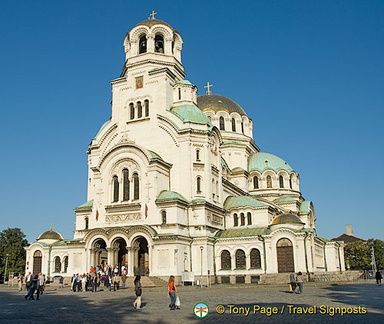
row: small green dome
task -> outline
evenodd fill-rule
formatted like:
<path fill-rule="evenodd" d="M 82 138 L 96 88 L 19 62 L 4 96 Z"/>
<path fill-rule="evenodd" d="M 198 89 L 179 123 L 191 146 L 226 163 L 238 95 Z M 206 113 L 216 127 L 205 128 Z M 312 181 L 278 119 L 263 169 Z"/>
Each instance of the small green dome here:
<path fill-rule="evenodd" d="M 201 95 L 197 96 L 197 104 L 199 108 L 203 111 L 208 110 L 213 110 L 215 113 L 219 111 L 225 111 L 229 113 L 236 112 L 243 116 L 247 116 L 243 108 L 232 100 L 224 96 L 212 94 L 207 94 L 205 95 Z"/>
<path fill-rule="evenodd" d="M 293 171 L 291 167 L 287 162 L 275 155 L 268 153 L 257 152 L 253 154 L 248 161 L 248 172 L 254 171 L 258 171 L 262 173 L 266 170 L 272 170 L 276 172 L 276 173 L 281 170 L 285 170 L 289 173 Z"/>
<path fill-rule="evenodd" d="M 298 216 L 291 214 L 282 214 L 277 216 L 273 219 L 273 220 L 270 225 L 287 224 L 295 224 L 304 225 L 304 224 L 300 219 Z"/>
<path fill-rule="evenodd" d="M 258 208 L 268 206 L 263 203 L 249 196 L 235 196 L 237 197 L 230 196 L 225 200 L 224 205 L 224 209 L 229 210 L 233 208 L 245 207 Z"/>
<path fill-rule="evenodd" d="M 211 122 L 210 121 L 206 115 L 197 107 L 196 106 L 191 104 L 192 105 L 186 105 L 176 106 L 171 108 L 170 111 L 175 115 L 182 121 L 185 123 L 192 122 L 190 123 L 201 124 L 211 126 L 212 126 Z"/>
<path fill-rule="evenodd" d="M 50 240 L 63 240 L 63 238 L 59 233 L 55 231 L 50 230 L 45 232 L 44 232 L 39 236 L 37 240 L 49 239 Z"/>

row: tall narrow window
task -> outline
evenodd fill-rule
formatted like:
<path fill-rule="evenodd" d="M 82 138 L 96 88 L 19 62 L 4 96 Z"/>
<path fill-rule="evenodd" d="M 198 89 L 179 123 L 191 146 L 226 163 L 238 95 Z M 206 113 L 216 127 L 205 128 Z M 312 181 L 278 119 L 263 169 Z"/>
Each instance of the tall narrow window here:
<path fill-rule="evenodd" d="M 223 250 L 221 254 L 221 269 L 223 270 L 227 270 L 231 269 L 231 259 L 230 252 L 226 250 Z"/>
<path fill-rule="evenodd" d="M 156 35 L 155 38 L 155 52 L 160 53 L 164 53 L 164 40 L 162 36 L 160 35 Z"/>
<path fill-rule="evenodd" d="M 234 226 L 238 226 L 238 216 L 235 212 L 234 217 Z"/>
<path fill-rule="evenodd" d="M 241 123 L 241 128 L 243 135 L 244 133 L 244 125 L 242 121 Z"/>
<path fill-rule="evenodd" d="M 118 202 L 119 198 L 119 183 L 118 178 L 117 176 L 113 176 L 113 202 Z"/>
<path fill-rule="evenodd" d="M 232 131 L 235 132 L 236 132 L 236 121 L 233 117 L 232 119 Z"/>
<path fill-rule="evenodd" d="M 162 211 L 162 224 L 166 224 L 167 222 L 167 218 L 166 211 Z"/>
<path fill-rule="evenodd" d="M 130 114 L 130 118 L 132 121 L 135 117 L 135 111 L 134 104 L 132 103 L 129 104 Z"/>
<path fill-rule="evenodd" d="M 257 176 L 254 176 L 253 179 L 253 188 L 255 189 L 259 189 L 259 181 Z"/>
<path fill-rule="evenodd" d="M 261 262 L 260 251 L 257 249 L 255 248 L 251 250 L 250 255 L 250 267 L 253 268 L 260 269 L 261 267 Z"/>
<path fill-rule="evenodd" d="M 219 117 L 219 129 L 221 130 L 225 130 L 224 117 L 220 116 L 222 117 Z"/>
<path fill-rule="evenodd" d="M 137 104 L 138 112 L 138 116 L 136 117 L 141 118 L 142 118 L 142 106 L 140 101 L 138 101 Z"/>
<path fill-rule="evenodd" d="M 242 250 L 237 250 L 235 255 L 236 259 L 236 269 L 245 269 L 246 267 L 246 259 L 245 252 Z"/>
<path fill-rule="evenodd" d="M 67 273 L 68 265 L 68 256 L 65 256 L 63 260 L 64 267 L 63 272 L 63 273 Z"/>
<path fill-rule="evenodd" d="M 59 256 L 56 256 L 54 260 L 54 262 L 55 272 L 60 273 L 61 271 L 61 261 Z"/>
<path fill-rule="evenodd" d="M 181 88 L 178 88 L 178 99 L 181 100 Z"/>
<path fill-rule="evenodd" d="M 270 175 L 268 175 L 266 179 L 267 181 L 267 188 L 272 188 L 272 179 Z"/>
<path fill-rule="evenodd" d="M 197 193 L 201 193 L 201 177 L 197 177 L 196 182 L 196 187 Z"/>
<path fill-rule="evenodd" d="M 280 175 L 279 178 L 279 184 L 280 188 L 284 188 L 284 179 L 282 175 Z"/>
<path fill-rule="evenodd" d="M 150 116 L 149 115 L 149 101 L 147 98 L 144 102 L 145 114 L 146 117 Z"/>
<path fill-rule="evenodd" d="M 247 214 L 247 217 L 248 225 L 252 225 L 252 215 L 249 211 Z"/>
<path fill-rule="evenodd" d="M 145 35 L 141 37 L 139 41 L 139 54 L 144 53 L 148 52 L 147 51 L 147 40 Z"/>
<path fill-rule="evenodd" d="M 89 227 L 89 221 L 88 217 L 85 217 L 85 229 L 87 230 Z"/>
<path fill-rule="evenodd" d="M 139 199 L 139 177 L 137 173 L 134 173 L 133 176 L 134 195 L 134 200 Z"/>
<path fill-rule="evenodd" d="M 289 180 L 290 189 L 293 189 L 293 176 L 292 174 Z"/>
<path fill-rule="evenodd" d="M 129 175 L 129 171 L 126 169 L 124 169 L 123 172 L 123 201 L 128 201 L 130 197 L 130 188 Z"/>
<path fill-rule="evenodd" d="M 200 151 L 198 148 L 196 151 L 196 161 L 200 161 Z"/>
<path fill-rule="evenodd" d="M 241 213 L 240 216 L 241 222 L 241 226 L 245 226 L 245 217 L 244 213 Z"/>

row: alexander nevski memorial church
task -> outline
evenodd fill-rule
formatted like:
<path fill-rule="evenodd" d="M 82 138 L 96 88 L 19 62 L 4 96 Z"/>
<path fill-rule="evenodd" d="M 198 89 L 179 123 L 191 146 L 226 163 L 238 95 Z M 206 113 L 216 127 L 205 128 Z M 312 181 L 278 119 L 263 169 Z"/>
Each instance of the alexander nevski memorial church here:
<path fill-rule="evenodd" d="M 327 273 L 344 271 L 344 253 L 342 244 L 317 237 L 315 227 L 316 216 L 312 202 L 304 199 L 300 190 L 299 175 L 289 164 L 278 156 L 260 151 L 253 138 L 253 122 L 241 106 L 227 97 L 211 93 L 210 84 L 206 86 L 207 94 L 197 96 L 197 87 L 186 79 L 181 57 L 183 41 L 181 35 L 166 22 L 153 17 L 136 25 L 124 38 L 125 63 L 120 77 L 112 81 L 112 118 L 103 124 L 88 147 L 88 190 L 86 202 L 75 209 L 76 219 L 74 239 L 65 239 L 52 229 L 41 234 L 38 239 L 27 247 L 27 271 L 42 272 L 51 277 L 59 275 L 70 277 L 74 273 L 87 273 L 92 265 L 105 264 L 127 266 L 129 276 L 139 273 L 144 276 L 165 278 L 172 274 L 180 279 L 208 277 L 219 283 L 263 282 L 268 276 L 300 271 L 304 273 Z"/>

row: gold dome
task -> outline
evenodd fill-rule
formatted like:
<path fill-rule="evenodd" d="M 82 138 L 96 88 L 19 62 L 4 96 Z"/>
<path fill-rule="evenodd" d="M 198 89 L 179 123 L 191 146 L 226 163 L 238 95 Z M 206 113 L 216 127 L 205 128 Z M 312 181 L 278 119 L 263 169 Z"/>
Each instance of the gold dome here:
<path fill-rule="evenodd" d="M 206 94 L 204 95 L 199 95 L 197 98 L 197 104 L 199 108 L 203 111 L 207 110 L 211 110 L 215 112 L 221 111 L 225 111 L 229 113 L 236 112 L 242 116 L 247 116 L 243 108 L 232 100 L 224 96 L 213 94 Z"/>

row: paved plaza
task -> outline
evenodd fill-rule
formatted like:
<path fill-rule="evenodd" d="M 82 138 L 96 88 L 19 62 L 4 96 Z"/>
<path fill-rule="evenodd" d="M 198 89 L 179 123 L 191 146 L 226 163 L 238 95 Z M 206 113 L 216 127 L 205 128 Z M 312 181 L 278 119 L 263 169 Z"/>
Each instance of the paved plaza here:
<path fill-rule="evenodd" d="M 142 310 L 135 310 L 132 305 L 135 298 L 132 288 L 115 291 L 82 292 L 74 293 L 67 288 L 48 287 L 40 300 L 25 301 L 24 296 L 26 292 L 18 292 L 16 287 L 0 286 L 0 300 L 1 304 L 0 323 L 147 323 L 249 323 L 253 322 L 284 323 L 307 321 L 311 323 L 384 323 L 384 286 L 378 286 L 372 282 L 367 283 L 327 285 L 323 284 L 305 283 L 303 294 L 293 294 L 289 292 L 288 286 L 265 286 L 225 285 L 213 286 L 209 288 L 187 287 L 179 287 L 179 293 L 181 300 L 181 310 L 170 311 L 168 307 L 169 301 L 165 287 L 148 288 L 143 290 Z M 201 302 L 207 304 L 209 309 L 208 316 L 199 319 L 194 313 L 194 306 Z"/>

